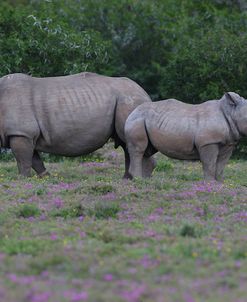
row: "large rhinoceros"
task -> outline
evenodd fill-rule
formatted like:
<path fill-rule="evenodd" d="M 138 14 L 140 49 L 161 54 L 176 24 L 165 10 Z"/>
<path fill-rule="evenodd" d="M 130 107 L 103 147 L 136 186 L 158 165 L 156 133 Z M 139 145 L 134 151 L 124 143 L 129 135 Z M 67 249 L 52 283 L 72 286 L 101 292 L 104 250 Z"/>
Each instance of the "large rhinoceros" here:
<path fill-rule="evenodd" d="M 46 174 L 46 170 L 40 157 L 38 151 L 67 156 L 77 156 L 90 153 L 103 146 L 111 136 L 115 139 L 115 147 L 121 145 L 125 153 L 125 177 L 128 177 L 129 157 L 125 142 L 124 131 L 124 124 L 131 111 L 143 102 L 151 102 L 150 98 L 142 88 L 130 79 L 124 78 L 114 78 L 86 72 L 74 75 L 57 77 L 37 78 L 22 74 L 11 74 L 0 78 L 0 129 L 1 147 L 11 148 L 17 161 L 19 173 L 24 176 L 31 176 L 31 167 L 41 176 Z M 153 167 L 153 160 L 145 159 L 143 165 L 147 175 L 151 174 Z"/>
<path fill-rule="evenodd" d="M 141 163 L 144 155 L 150 155 L 159 151 L 171 158 L 194 160 L 199 158 L 202 162 L 205 180 L 221 180 L 223 175 L 223 169 L 229 159 L 236 144 L 242 136 L 247 136 L 247 101 L 234 92 L 228 92 L 219 100 L 213 100 L 197 105 L 192 105 L 181 102 L 174 99 L 170 99 L 152 103 L 143 104 L 137 107 L 128 117 L 125 125 L 125 136 L 130 157 L 130 167 L 129 171 L 132 177 L 141 177 L 143 174 Z"/>

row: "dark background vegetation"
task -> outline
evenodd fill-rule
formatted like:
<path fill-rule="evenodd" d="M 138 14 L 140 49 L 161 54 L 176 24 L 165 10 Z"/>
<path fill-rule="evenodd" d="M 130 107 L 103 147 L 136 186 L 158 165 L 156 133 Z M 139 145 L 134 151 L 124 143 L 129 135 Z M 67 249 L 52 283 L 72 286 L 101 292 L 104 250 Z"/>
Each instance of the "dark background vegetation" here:
<path fill-rule="evenodd" d="M 158 0 L 154 1 L 146 0 L 1 0 L 0 9 L 0 76 L 10 73 L 22 72 L 38 76 L 52 76 L 68 74 L 86 71 L 92 71 L 114 76 L 127 76 L 139 83 L 151 96 L 155 100 L 173 97 L 189 103 L 199 103 L 206 100 L 221 97 L 225 91 L 234 91 L 247 98 L 247 0 Z"/>

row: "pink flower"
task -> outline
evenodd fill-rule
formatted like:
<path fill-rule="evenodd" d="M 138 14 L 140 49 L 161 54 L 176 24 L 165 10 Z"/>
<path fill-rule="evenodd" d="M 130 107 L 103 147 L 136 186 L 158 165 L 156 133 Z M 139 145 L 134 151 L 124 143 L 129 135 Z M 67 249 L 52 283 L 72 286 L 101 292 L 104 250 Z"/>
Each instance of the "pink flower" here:
<path fill-rule="evenodd" d="M 11 282 L 22 285 L 27 285 L 35 281 L 36 277 L 34 276 L 19 276 L 15 274 L 9 274 L 8 277 Z"/>
<path fill-rule="evenodd" d="M 102 195 L 102 199 L 108 201 L 106 200 L 112 201 L 110 200 L 115 200 L 116 198 L 116 194 L 114 192 L 110 192 L 104 195 Z"/>
<path fill-rule="evenodd" d="M 84 301 L 88 299 L 88 294 L 85 292 L 81 292 L 79 293 L 74 293 L 71 298 L 71 302 L 75 302 Z"/>
<path fill-rule="evenodd" d="M 136 274 L 137 273 L 137 269 L 135 268 L 129 268 L 128 271 L 130 274 Z"/>
<path fill-rule="evenodd" d="M 58 236 L 54 233 L 53 232 L 50 236 L 50 239 L 53 240 L 57 240 L 58 238 Z"/>
<path fill-rule="evenodd" d="M 66 292 L 65 295 L 66 296 L 70 299 L 70 302 L 79 302 L 84 301 L 88 299 L 88 293 L 84 291 L 80 292 L 76 292 L 70 291 L 68 292 Z"/>
<path fill-rule="evenodd" d="M 114 279 L 112 274 L 105 274 L 104 276 L 104 280 L 107 281 L 112 281 Z"/>
<path fill-rule="evenodd" d="M 41 221 L 47 220 L 45 219 L 47 218 L 45 214 L 43 214 L 39 217 Z"/>
<path fill-rule="evenodd" d="M 84 218 L 83 216 L 79 216 L 78 220 L 79 218 L 79 222 L 80 220 L 81 222 L 85 219 Z"/>
<path fill-rule="evenodd" d="M 145 232 L 145 236 L 150 237 L 156 237 L 157 235 L 157 233 L 153 230 L 148 230 Z"/>
<path fill-rule="evenodd" d="M 79 233 L 79 234 L 81 238 L 85 238 L 86 237 L 86 233 L 82 231 L 82 232 Z"/>
<path fill-rule="evenodd" d="M 122 298 L 127 302 L 139 302 L 141 298 L 141 296 L 145 293 L 146 289 L 145 285 L 141 285 L 139 286 L 135 286 L 137 287 L 130 289 L 132 290 L 123 291 L 121 294 Z"/>
<path fill-rule="evenodd" d="M 28 183 L 24 185 L 24 188 L 27 189 L 32 189 L 33 187 L 33 185 L 29 183 Z"/>
<path fill-rule="evenodd" d="M 28 298 L 28 301 L 33 302 L 41 302 L 48 301 L 51 296 L 51 293 L 49 292 L 44 292 L 42 293 L 30 293 L 27 298 Z"/>
<path fill-rule="evenodd" d="M 57 197 L 53 199 L 53 204 L 54 204 L 57 209 L 58 207 L 58 209 L 63 207 L 64 203 L 64 201 L 59 197 Z"/>

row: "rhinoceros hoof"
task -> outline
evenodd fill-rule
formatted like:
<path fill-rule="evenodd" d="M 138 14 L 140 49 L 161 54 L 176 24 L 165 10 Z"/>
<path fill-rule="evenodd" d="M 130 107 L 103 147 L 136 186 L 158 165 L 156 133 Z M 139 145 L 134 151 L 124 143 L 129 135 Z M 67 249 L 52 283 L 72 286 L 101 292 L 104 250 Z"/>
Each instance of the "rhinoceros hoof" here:
<path fill-rule="evenodd" d="M 50 176 L 50 173 L 47 171 L 45 171 L 43 172 L 39 174 L 38 173 L 38 177 L 42 178 L 48 176 Z"/>

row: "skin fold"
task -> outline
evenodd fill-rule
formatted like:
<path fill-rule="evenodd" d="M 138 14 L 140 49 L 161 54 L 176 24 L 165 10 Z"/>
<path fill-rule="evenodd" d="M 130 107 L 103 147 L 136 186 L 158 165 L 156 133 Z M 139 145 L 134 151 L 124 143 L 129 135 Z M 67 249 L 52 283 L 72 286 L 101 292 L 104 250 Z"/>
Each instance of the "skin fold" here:
<path fill-rule="evenodd" d="M 177 159 L 188 160 L 200 160 L 202 163 L 205 180 L 222 180 L 224 168 L 230 157 L 235 146 L 240 138 L 247 135 L 247 101 L 234 92 L 228 92 L 219 100 L 208 101 L 198 105 L 192 105 L 181 102 L 174 99 L 170 99 L 157 102 L 143 104 L 137 107 L 128 117 L 125 125 L 125 135 L 130 158 L 130 167 L 129 171 L 132 177 L 143 177 L 143 172 L 142 161 L 146 154 L 150 156 L 159 151 L 169 157 Z"/>
<path fill-rule="evenodd" d="M 24 176 L 30 176 L 32 167 L 41 177 L 47 173 L 44 165 L 39 155 L 39 151 L 66 156 L 77 156 L 87 154 L 100 148 L 112 137 L 115 141 L 115 147 L 121 146 L 125 154 L 125 177 L 129 177 L 129 156 L 125 141 L 124 124 L 129 114 L 139 105 L 146 102 L 151 102 L 150 98 L 140 86 L 128 78 L 114 78 L 87 72 L 68 76 L 41 78 L 37 78 L 22 74 L 11 74 L 0 78 L 0 133 L 1 147 L 12 149 L 17 162 L 19 173 Z M 153 168 L 153 158 L 143 159 L 143 168 L 146 172 L 146 176 L 150 176 Z"/>

